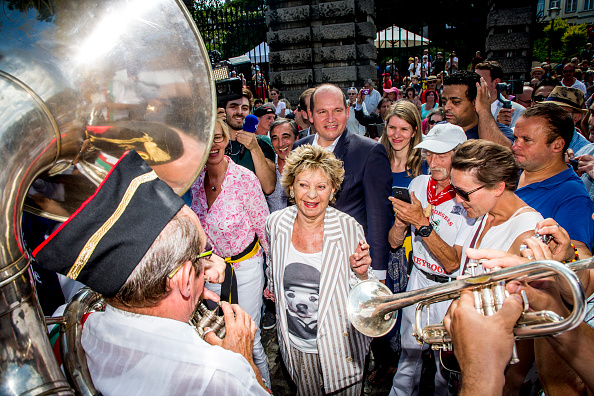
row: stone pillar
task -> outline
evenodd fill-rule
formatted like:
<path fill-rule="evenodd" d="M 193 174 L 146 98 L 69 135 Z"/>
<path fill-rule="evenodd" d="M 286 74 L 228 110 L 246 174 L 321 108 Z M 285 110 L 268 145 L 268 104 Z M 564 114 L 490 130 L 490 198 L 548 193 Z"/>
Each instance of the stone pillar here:
<path fill-rule="evenodd" d="M 511 5 L 507 2 L 499 2 L 495 0 L 490 0 L 490 10 L 487 20 L 487 32 L 485 59 L 499 61 L 508 79 L 516 79 L 529 80 L 531 65 L 533 40 L 531 31 L 534 22 L 535 8 L 533 2 L 526 0 L 517 0 Z"/>
<path fill-rule="evenodd" d="M 285 97 L 294 105 L 298 103 L 299 95 L 306 89 L 324 83 L 332 83 L 346 90 L 350 86 L 362 87 L 364 80 L 377 78 L 376 63 L 377 52 L 373 42 L 376 36 L 376 29 L 374 24 L 375 8 L 373 0 L 305 1 L 267 0 L 266 20 L 268 27 L 267 42 L 270 48 L 269 61 L 269 82 L 271 86 L 280 89 Z"/>

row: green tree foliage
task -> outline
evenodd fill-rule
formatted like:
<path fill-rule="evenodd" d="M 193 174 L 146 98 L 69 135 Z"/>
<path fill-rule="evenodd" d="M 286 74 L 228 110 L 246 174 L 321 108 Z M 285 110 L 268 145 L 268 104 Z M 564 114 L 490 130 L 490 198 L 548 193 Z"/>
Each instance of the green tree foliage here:
<path fill-rule="evenodd" d="M 584 48 L 587 41 L 587 24 L 581 24 L 577 25 L 569 26 L 563 35 L 562 40 L 563 44 L 563 48 L 565 52 L 565 56 L 569 57 L 573 57 L 578 56 L 582 49 Z"/>
<path fill-rule="evenodd" d="M 543 61 L 550 56 L 550 61 L 556 63 L 561 62 L 564 57 L 570 58 L 578 55 L 585 45 L 587 41 L 587 24 L 583 24 L 571 25 L 562 19 L 554 19 L 547 24 L 543 30 L 541 38 L 535 40 L 534 44 L 533 59 Z"/>

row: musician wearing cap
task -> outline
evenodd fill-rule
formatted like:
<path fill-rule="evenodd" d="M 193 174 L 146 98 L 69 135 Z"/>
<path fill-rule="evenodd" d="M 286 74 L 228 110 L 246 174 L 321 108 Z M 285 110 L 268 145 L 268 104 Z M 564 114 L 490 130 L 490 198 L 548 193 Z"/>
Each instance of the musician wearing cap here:
<path fill-rule="evenodd" d="M 407 286 L 407 292 L 448 282 L 457 277 L 460 264 L 462 246 L 475 220 L 468 217 L 462 205 L 455 200 L 456 194 L 450 185 L 451 161 L 455 148 L 467 140 L 463 128 L 452 124 L 444 123 L 435 125 L 416 148 L 423 149 L 431 175 L 422 175 L 415 178 L 409 185 L 411 204 L 390 196 L 396 218 L 394 225 L 390 231 L 389 242 L 394 249 L 403 243 L 409 225 L 414 236 L 412 241 L 413 259 L 413 267 Z M 413 325 L 416 306 L 410 306 L 402 309 L 401 337 L 402 351 L 394 379 L 391 395 L 409 395 L 418 393 L 422 364 L 422 352 L 428 345 L 421 346 L 413 336 Z M 447 382 L 442 373 L 438 355 L 436 353 L 435 395 L 447 395 Z M 432 305 L 430 311 L 431 323 L 440 323 L 448 308 L 449 302 L 446 301 Z"/>
<path fill-rule="evenodd" d="M 222 302 L 227 334 L 223 341 L 210 332 L 203 341 L 188 322 L 201 296 L 217 298 L 204 289 L 205 275 L 205 259 L 213 252 L 206 247 L 206 236 L 195 214 L 151 169 L 135 152 L 131 151 L 124 155 L 92 196 L 42 244 L 32 253 L 36 260 L 43 267 L 66 275 L 83 283 L 104 296 L 107 304 L 104 312 L 91 313 L 84 322 L 82 342 L 94 386 L 104 395 L 171 395 L 201 394 L 267 395 L 252 359 L 252 346 L 256 325 L 241 308 Z"/>

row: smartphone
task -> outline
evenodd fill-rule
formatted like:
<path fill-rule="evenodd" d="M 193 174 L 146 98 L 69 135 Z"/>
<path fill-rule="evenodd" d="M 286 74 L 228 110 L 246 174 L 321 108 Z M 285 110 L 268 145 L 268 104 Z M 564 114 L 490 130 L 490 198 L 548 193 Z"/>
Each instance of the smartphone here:
<path fill-rule="evenodd" d="M 394 186 L 393 188 L 392 186 L 393 195 L 395 198 L 401 200 L 410 204 L 411 200 L 408 188 Z"/>
<path fill-rule="evenodd" d="M 570 159 L 569 161 L 574 171 L 577 172 L 578 168 L 579 168 L 579 161 L 575 159 Z"/>

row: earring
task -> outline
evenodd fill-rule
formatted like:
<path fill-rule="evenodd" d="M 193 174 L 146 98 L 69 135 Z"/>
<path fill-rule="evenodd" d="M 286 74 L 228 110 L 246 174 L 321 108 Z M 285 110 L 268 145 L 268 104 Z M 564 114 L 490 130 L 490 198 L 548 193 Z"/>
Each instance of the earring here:
<path fill-rule="evenodd" d="M 290 190 L 290 196 L 293 200 L 295 198 L 294 193 L 294 191 L 292 190 Z"/>
<path fill-rule="evenodd" d="M 329 200 L 332 201 L 334 197 L 334 193 L 331 193 Z"/>

